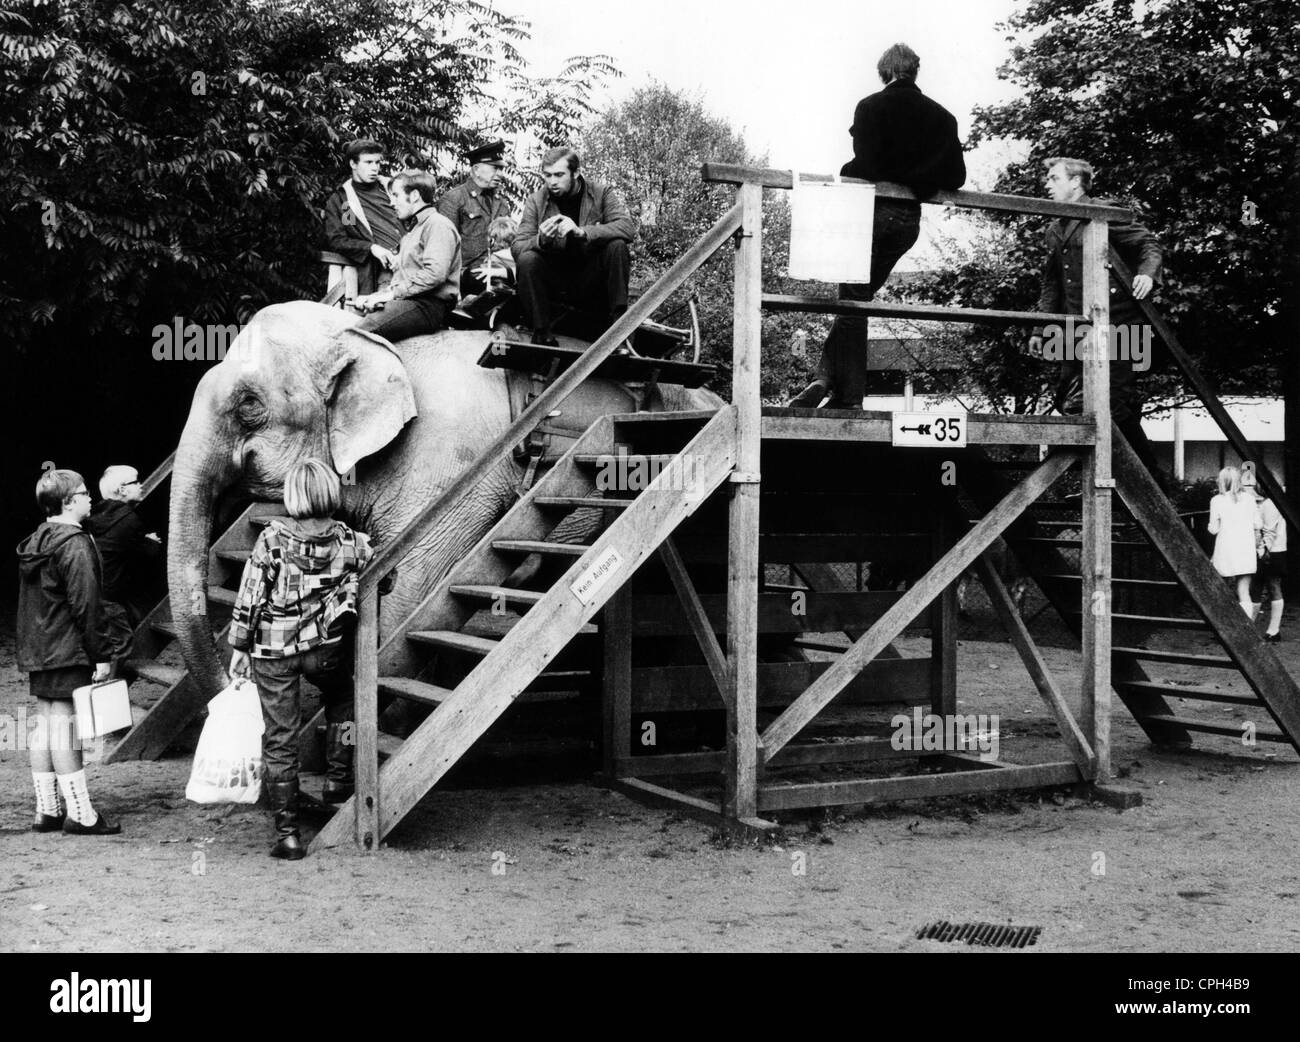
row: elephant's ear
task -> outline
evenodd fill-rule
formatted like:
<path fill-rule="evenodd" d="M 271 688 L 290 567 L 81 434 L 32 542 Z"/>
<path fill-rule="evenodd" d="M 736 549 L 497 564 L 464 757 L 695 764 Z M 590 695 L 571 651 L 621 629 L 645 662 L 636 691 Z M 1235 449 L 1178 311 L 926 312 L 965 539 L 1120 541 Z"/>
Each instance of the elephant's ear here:
<path fill-rule="evenodd" d="M 346 474 L 357 462 L 387 445 L 417 413 L 410 380 L 402 361 L 387 342 L 374 334 L 348 327 L 336 335 L 328 368 L 325 374 L 329 441 L 333 464 L 338 474 Z"/>

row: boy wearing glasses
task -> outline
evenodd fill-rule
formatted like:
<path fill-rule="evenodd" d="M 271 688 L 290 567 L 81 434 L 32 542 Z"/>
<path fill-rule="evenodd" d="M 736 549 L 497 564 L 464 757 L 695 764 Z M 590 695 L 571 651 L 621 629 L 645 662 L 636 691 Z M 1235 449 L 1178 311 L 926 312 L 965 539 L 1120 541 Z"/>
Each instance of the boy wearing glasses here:
<path fill-rule="evenodd" d="M 107 835 L 120 833 L 120 826 L 96 812 L 89 797 L 80 747 L 74 740 L 73 690 L 109 677 L 113 646 L 101 606 L 101 563 L 93 540 L 81 526 L 90 513 L 91 501 L 82 476 L 71 470 L 53 470 L 43 474 L 36 487 L 36 498 L 47 519 L 18 547 L 20 583 L 17 617 L 17 666 L 29 675 L 30 692 L 37 702 L 38 725 L 30 743 L 30 761 L 37 802 L 33 831 L 58 831 L 79 835 Z"/>
<path fill-rule="evenodd" d="M 102 500 L 93 507 L 84 527 L 94 538 L 103 563 L 103 598 L 123 608 L 130 627 L 134 628 L 162 595 L 163 550 L 158 535 L 148 532 L 136 506 L 143 498 L 143 489 L 135 467 L 115 465 L 106 469 L 98 484 Z"/>

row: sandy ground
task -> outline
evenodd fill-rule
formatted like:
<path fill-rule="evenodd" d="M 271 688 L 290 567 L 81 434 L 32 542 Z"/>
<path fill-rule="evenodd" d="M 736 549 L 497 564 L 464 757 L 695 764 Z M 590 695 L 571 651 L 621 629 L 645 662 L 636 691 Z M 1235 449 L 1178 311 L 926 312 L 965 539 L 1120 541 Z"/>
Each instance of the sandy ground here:
<path fill-rule="evenodd" d="M 331 852 L 292 864 L 269 859 L 269 817 L 259 808 L 201 807 L 184 801 L 189 758 L 88 768 L 93 797 L 124 823 L 121 837 L 90 839 L 27 832 L 33 803 L 25 751 L 0 750 L 0 949 L 15 951 L 842 950 L 945 950 L 952 946 L 913 939 L 918 927 L 939 919 L 1043 926 L 1036 951 L 1294 951 L 1300 948 L 1300 761 L 1288 746 L 1245 747 L 1229 739 L 1201 739 L 1198 753 L 1156 753 L 1116 702 L 1112 756 L 1121 784 L 1143 794 L 1143 806 L 1121 812 L 1061 790 L 908 804 L 790 819 L 776 843 L 733 846 L 710 828 L 674 813 L 648 809 L 582 781 L 435 791 L 374 856 Z M 986 640 L 988 626 L 967 624 L 958 662 L 961 709 L 1000 714 L 1004 758 L 1023 763 L 1067 758 L 1049 740 L 1051 725 L 1010 645 Z M 0 713 L 15 714 L 28 702 L 25 680 L 14 670 L 11 626 L 0 637 Z M 1077 698 L 1078 654 L 1063 647 L 1046 647 L 1045 657 L 1072 700 Z M 1281 646 L 1287 664 L 1300 669 L 1300 642 Z M 903 651 L 921 654 L 928 642 L 909 637 Z"/>

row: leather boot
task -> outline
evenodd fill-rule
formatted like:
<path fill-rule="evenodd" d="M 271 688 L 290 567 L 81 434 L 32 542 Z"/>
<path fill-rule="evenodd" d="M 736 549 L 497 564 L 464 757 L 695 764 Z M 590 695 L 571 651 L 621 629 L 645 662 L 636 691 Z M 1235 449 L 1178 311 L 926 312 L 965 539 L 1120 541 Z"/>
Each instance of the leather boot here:
<path fill-rule="evenodd" d="M 327 771 L 323 789 L 323 800 L 328 803 L 337 804 L 346 802 L 354 794 L 354 744 L 343 739 L 349 737 L 354 725 L 350 723 L 330 723 L 326 731 L 326 751 Z"/>
<path fill-rule="evenodd" d="M 811 408 L 817 408 L 826 397 L 834 392 L 826 378 L 818 377 L 811 382 L 805 389 L 794 396 L 786 403 L 788 407 Z"/>
<path fill-rule="evenodd" d="M 299 788 L 298 779 L 286 781 L 266 781 L 265 786 L 267 798 L 274 815 L 274 824 L 278 840 L 270 852 L 271 857 L 288 860 L 298 860 L 305 857 L 306 851 L 301 842 L 298 830 L 298 810 Z"/>

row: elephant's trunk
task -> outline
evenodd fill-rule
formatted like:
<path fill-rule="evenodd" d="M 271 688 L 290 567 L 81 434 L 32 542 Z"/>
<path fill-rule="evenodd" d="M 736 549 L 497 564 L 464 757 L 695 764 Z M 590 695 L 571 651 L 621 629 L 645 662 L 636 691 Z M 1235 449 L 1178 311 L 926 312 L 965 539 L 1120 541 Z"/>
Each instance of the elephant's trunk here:
<path fill-rule="evenodd" d="M 168 538 L 168 581 L 172 620 L 190 675 L 206 702 L 227 684 L 227 655 L 216 647 L 208 614 L 209 551 L 216 503 L 238 474 L 232 455 L 234 446 L 228 433 L 214 429 L 210 411 L 195 407 L 177 449 L 172 478 Z"/>

